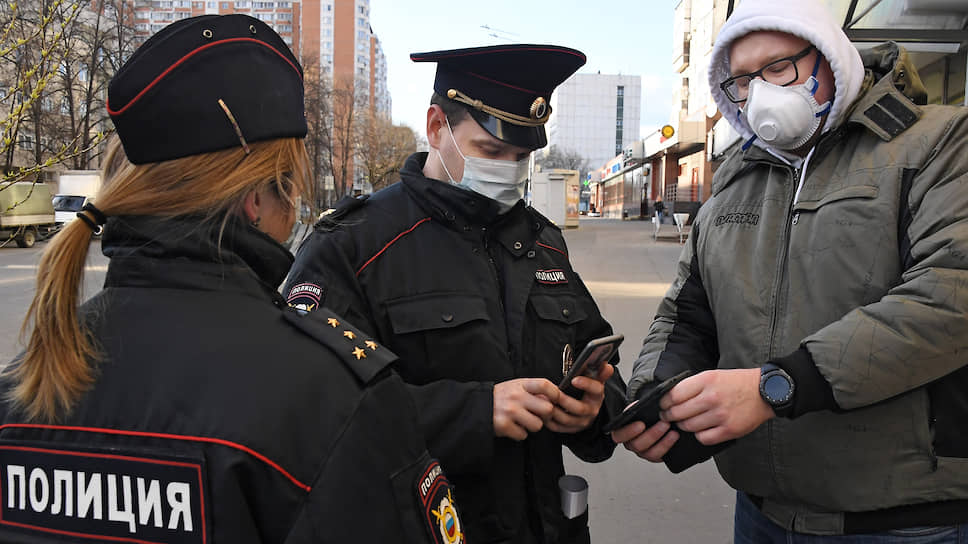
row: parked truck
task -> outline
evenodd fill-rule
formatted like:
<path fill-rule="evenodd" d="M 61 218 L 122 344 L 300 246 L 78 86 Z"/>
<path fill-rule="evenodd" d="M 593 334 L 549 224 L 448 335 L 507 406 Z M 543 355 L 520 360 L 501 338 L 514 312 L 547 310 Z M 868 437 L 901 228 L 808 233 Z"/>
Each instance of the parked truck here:
<path fill-rule="evenodd" d="M 37 240 L 47 236 L 56 230 L 55 214 L 49 187 L 42 183 L 21 182 L 10 184 L 0 184 L 0 247 L 14 239 L 19 247 L 27 248 L 32 247 Z"/>
<path fill-rule="evenodd" d="M 99 171 L 93 170 L 69 170 L 59 173 L 58 190 L 53 199 L 55 214 L 55 220 L 58 225 L 62 225 L 76 219 L 76 214 L 82 207 L 93 199 L 101 185 L 101 176 Z"/>

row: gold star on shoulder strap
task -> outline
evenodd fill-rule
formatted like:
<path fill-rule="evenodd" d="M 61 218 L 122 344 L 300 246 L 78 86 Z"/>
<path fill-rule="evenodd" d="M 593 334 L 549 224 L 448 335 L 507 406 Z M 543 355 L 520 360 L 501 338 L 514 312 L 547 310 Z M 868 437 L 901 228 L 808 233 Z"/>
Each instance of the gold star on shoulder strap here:
<path fill-rule="evenodd" d="M 367 347 L 374 351 L 377 349 L 378 345 L 377 343 L 371 340 L 368 340 L 364 342 Z"/>
<path fill-rule="evenodd" d="M 366 357 L 365 351 L 361 348 L 357 346 L 355 348 L 352 353 L 357 359 L 358 360 L 367 358 Z"/>
<path fill-rule="evenodd" d="M 335 328 L 339 326 L 339 322 L 337 319 L 333 318 L 329 318 L 328 317 L 327 322 L 331 327 Z"/>
<path fill-rule="evenodd" d="M 343 336 L 349 339 L 354 339 L 356 335 L 351 331 L 347 330 L 343 332 Z"/>

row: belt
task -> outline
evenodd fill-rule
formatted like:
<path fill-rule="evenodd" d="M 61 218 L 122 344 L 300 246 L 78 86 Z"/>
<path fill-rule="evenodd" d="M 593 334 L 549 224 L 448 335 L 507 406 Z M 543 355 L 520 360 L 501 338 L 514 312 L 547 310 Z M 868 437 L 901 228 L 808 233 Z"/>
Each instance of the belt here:
<path fill-rule="evenodd" d="M 951 500 L 898 506 L 878 510 L 854 512 L 844 512 L 838 515 L 843 517 L 843 534 L 868 534 L 894 529 L 925 526 L 950 526 L 968 523 L 968 500 Z M 746 494 L 752 503 L 763 513 L 766 500 L 762 497 Z"/>

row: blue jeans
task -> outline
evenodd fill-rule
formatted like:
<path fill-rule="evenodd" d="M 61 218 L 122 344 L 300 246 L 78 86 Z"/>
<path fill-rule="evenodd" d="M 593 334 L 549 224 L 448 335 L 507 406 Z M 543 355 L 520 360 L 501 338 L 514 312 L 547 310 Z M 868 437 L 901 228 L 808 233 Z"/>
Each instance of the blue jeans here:
<path fill-rule="evenodd" d="M 968 544 L 968 524 L 943 527 L 917 527 L 892 530 L 870 534 L 831 536 L 821 536 L 792 532 L 774 523 L 762 514 L 744 493 L 738 491 L 735 511 L 734 526 L 734 544 L 823 544 L 827 543 L 846 544 Z"/>

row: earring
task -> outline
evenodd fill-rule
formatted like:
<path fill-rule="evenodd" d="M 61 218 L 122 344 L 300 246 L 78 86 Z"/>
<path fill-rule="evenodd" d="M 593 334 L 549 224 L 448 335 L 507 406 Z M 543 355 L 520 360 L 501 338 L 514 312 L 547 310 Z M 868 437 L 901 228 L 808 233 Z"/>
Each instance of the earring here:
<path fill-rule="evenodd" d="M 257 228 L 259 227 L 261 221 L 261 217 L 257 217 L 255 220 L 250 223 L 252 227 Z"/>

